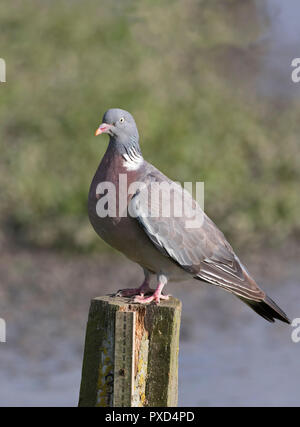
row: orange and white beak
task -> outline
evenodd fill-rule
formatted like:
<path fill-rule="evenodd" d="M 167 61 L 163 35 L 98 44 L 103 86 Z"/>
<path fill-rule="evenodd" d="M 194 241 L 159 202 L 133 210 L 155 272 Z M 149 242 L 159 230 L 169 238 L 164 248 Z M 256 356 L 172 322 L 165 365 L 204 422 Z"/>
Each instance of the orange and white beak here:
<path fill-rule="evenodd" d="M 98 128 L 95 133 L 95 136 L 97 136 L 104 133 L 108 133 L 109 131 L 112 127 L 112 125 L 104 123 L 102 123 Z"/>

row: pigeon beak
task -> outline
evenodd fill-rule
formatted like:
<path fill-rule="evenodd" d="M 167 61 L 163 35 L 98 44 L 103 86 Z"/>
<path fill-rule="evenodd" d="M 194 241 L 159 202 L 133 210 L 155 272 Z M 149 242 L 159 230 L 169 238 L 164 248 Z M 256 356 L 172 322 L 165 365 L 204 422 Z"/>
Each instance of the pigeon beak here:
<path fill-rule="evenodd" d="M 112 125 L 104 123 L 102 123 L 98 128 L 95 133 L 95 136 L 97 136 L 104 133 L 108 133 L 109 131 L 112 127 Z"/>

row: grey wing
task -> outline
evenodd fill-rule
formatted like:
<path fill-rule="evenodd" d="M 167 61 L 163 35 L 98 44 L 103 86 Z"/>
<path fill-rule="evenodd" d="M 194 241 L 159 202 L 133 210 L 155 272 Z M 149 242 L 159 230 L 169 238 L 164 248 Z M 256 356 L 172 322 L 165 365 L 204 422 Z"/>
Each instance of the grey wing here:
<path fill-rule="evenodd" d="M 170 211 L 168 216 L 162 215 L 162 208 L 159 202 L 153 199 L 150 187 L 155 182 L 163 182 L 158 177 L 148 176 L 144 183 L 144 187 L 138 190 L 133 196 L 130 202 L 130 212 L 137 220 L 149 238 L 159 251 L 197 279 L 219 286 L 241 297 L 259 301 L 265 297 L 264 293 L 250 276 L 235 254 L 223 234 L 205 214 L 189 193 L 183 190 L 180 185 L 173 183 L 172 190 L 170 194 Z M 191 220 L 191 215 L 195 216 Z"/>

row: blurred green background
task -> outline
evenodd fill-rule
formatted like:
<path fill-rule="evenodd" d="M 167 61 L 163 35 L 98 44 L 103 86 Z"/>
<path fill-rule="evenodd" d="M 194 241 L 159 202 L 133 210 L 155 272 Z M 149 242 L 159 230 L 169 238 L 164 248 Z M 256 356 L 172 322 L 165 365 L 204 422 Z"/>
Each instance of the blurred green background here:
<path fill-rule="evenodd" d="M 7 82 L 0 86 L 1 147 L 0 166 L 1 191 L 0 198 L 0 216 L 2 239 L 7 237 L 25 245 L 84 251 L 107 248 L 96 235 L 89 224 L 86 207 L 89 184 L 107 145 L 105 138 L 94 139 L 93 135 L 105 111 L 112 107 L 125 108 L 133 114 L 138 124 L 144 157 L 176 181 L 205 181 L 205 209 L 235 246 L 255 248 L 264 245 L 280 245 L 285 239 L 299 237 L 300 224 L 299 205 L 299 161 L 300 105 L 298 101 L 261 95 L 257 85 L 262 62 L 268 46 L 260 37 L 268 24 L 267 15 L 251 0 L 205 1 L 106 0 L 62 1 L 15 0 L 0 4 L 0 56 L 7 61 Z"/>

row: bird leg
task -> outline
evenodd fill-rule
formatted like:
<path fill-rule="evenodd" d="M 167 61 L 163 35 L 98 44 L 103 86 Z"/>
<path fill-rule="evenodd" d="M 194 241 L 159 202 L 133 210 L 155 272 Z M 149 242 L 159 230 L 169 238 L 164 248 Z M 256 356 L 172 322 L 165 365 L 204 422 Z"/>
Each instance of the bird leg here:
<path fill-rule="evenodd" d="M 122 297 L 137 296 L 135 295 L 143 296 L 146 294 L 154 293 L 154 289 L 150 288 L 150 279 L 151 275 L 145 268 L 144 270 L 145 277 L 141 286 L 137 288 L 133 288 L 121 289 L 114 295 L 117 296 Z"/>
<path fill-rule="evenodd" d="M 169 295 L 164 295 L 162 294 L 162 290 L 165 285 L 167 282 L 167 278 L 164 274 L 159 274 L 157 277 L 158 281 L 156 290 L 154 292 L 151 296 L 146 297 L 143 295 L 138 296 L 140 295 L 135 296 L 134 301 L 139 303 L 146 304 L 150 303 L 153 301 L 158 304 L 159 303 L 161 299 L 165 300 L 169 299 Z"/>

